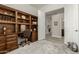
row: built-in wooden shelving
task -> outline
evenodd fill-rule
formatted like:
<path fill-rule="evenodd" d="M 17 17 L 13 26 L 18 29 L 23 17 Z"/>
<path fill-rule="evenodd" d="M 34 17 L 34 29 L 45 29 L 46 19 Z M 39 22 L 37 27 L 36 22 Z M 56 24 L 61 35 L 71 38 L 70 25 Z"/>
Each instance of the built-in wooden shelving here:
<path fill-rule="evenodd" d="M 11 8 L 4 5 L 0 5 L 0 53 L 4 53 L 4 52 L 12 50 L 18 48 L 18 33 L 22 32 L 21 31 L 21 27 L 23 24 L 26 28 L 27 29 L 31 30 L 32 32 L 32 36 L 30 40 L 32 42 L 37 41 L 38 37 L 38 19 L 37 21 L 38 18 L 36 16 L 26 13 L 22 11 Z"/>

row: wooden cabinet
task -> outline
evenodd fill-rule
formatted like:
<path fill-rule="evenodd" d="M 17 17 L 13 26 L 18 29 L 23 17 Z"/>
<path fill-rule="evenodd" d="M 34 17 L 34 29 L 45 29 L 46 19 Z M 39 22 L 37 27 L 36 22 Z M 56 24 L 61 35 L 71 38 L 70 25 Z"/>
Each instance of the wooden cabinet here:
<path fill-rule="evenodd" d="M 32 31 L 32 40 L 30 41 L 34 42 L 38 40 L 37 36 L 37 32 L 36 31 Z"/>
<path fill-rule="evenodd" d="M 31 25 L 32 33 L 32 37 L 31 41 L 34 42 L 38 40 L 38 21 L 37 17 L 33 16 L 31 18 Z"/>
<path fill-rule="evenodd" d="M 8 51 L 12 50 L 16 48 L 18 48 L 17 39 L 17 35 L 15 34 L 11 35 L 4 35 L 0 36 L 0 53 L 5 52 L 3 51 Z"/>

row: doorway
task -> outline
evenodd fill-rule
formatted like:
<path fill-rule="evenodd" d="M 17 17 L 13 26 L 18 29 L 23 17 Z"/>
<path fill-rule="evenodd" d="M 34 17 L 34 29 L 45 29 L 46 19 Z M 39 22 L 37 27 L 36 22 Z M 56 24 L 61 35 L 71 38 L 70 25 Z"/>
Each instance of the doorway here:
<path fill-rule="evenodd" d="M 46 22 L 45 20 L 45 30 L 46 34 L 45 34 L 47 39 L 52 38 L 50 37 L 55 38 L 62 39 L 63 37 L 63 43 L 64 41 L 64 8 L 60 8 L 62 9 L 59 9 L 52 11 L 46 13 L 45 18 Z"/>

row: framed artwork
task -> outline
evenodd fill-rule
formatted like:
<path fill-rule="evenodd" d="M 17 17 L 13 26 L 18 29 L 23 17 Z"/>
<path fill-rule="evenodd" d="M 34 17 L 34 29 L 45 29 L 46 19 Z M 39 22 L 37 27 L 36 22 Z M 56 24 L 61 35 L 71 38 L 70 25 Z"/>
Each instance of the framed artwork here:
<path fill-rule="evenodd" d="M 54 21 L 54 26 L 57 26 L 58 24 L 58 22 L 56 21 Z"/>

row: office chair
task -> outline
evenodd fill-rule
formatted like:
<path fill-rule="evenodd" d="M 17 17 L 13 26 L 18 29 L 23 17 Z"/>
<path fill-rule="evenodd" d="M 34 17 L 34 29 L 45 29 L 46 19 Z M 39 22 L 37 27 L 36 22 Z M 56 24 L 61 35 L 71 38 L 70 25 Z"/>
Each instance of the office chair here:
<path fill-rule="evenodd" d="M 30 41 L 29 41 L 31 38 L 32 32 L 30 30 L 26 30 L 24 31 L 20 33 L 19 32 L 19 36 L 21 39 L 25 39 L 21 41 L 20 44 L 22 46 L 24 46 L 26 44 L 30 45 Z M 25 44 L 24 45 L 24 43 L 25 43 Z"/>

